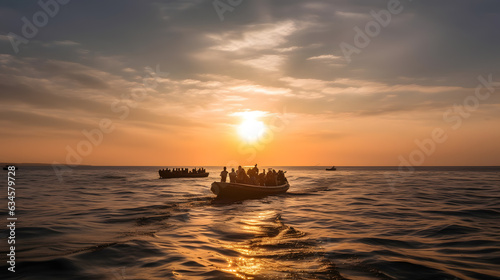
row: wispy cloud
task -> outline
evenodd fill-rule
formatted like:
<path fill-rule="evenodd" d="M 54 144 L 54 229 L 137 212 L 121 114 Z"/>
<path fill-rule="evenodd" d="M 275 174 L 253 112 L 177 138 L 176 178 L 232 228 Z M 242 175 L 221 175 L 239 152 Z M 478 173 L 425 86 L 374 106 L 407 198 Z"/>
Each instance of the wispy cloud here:
<path fill-rule="evenodd" d="M 342 60 L 343 58 L 341 56 L 327 55 L 319 55 L 321 56 L 317 56 L 306 58 L 309 60 L 334 60 L 334 61 L 338 60 Z"/>
<path fill-rule="evenodd" d="M 262 56 L 257 58 L 244 60 L 237 60 L 239 63 L 253 67 L 257 69 L 268 71 L 276 71 L 280 70 L 280 69 L 283 64 L 285 60 L 285 57 L 281 55 L 264 55 Z"/>
<path fill-rule="evenodd" d="M 241 34 L 234 32 L 223 34 L 212 34 L 208 35 L 217 45 L 211 48 L 216 50 L 227 51 L 236 51 L 248 49 L 255 50 L 259 50 L 273 48 L 277 47 L 287 42 L 286 38 L 296 32 L 300 28 L 298 24 L 293 21 L 286 21 L 272 24 L 263 24 L 250 26 L 248 30 Z"/>

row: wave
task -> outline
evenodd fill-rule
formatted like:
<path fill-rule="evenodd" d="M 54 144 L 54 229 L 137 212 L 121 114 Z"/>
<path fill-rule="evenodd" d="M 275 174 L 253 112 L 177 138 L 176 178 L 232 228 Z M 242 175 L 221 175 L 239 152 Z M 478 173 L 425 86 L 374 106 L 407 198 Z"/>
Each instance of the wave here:
<path fill-rule="evenodd" d="M 451 236 L 457 236 L 480 232 L 478 228 L 459 225 L 452 224 L 454 225 L 441 225 L 433 226 L 423 230 L 417 232 L 415 235 L 424 237 L 429 238 L 445 238 Z"/>
<path fill-rule="evenodd" d="M 108 180 L 108 179 L 111 180 L 125 180 L 129 177 L 126 176 L 118 175 L 102 175 L 98 177 L 99 179 Z"/>

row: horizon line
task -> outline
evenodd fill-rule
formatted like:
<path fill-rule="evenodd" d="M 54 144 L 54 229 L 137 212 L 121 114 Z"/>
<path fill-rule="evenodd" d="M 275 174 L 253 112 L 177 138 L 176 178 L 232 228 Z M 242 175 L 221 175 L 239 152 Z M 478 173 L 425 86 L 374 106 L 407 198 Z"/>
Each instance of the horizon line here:
<path fill-rule="evenodd" d="M 415 168 L 424 167 L 500 167 L 500 165 L 430 165 L 410 166 L 388 165 L 335 165 L 335 167 L 411 167 Z M 77 165 L 73 165 L 73 167 L 83 167 L 87 166 L 96 167 L 163 167 L 184 167 L 201 167 L 205 166 L 210 167 L 229 166 L 227 165 L 102 165 L 82 164 Z M 31 166 L 50 166 L 55 165 L 48 163 L 0 163 L 0 165 Z M 282 165 L 278 164 L 270 165 L 258 165 L 262 166 L 266 166 L 301 167 L 330 167 L 333 165 Z M 57 166 L 63 166 L 67 164 L 55 164 Z M 252 165 L 241 165 L 244 166 L 254 166 Z"/>

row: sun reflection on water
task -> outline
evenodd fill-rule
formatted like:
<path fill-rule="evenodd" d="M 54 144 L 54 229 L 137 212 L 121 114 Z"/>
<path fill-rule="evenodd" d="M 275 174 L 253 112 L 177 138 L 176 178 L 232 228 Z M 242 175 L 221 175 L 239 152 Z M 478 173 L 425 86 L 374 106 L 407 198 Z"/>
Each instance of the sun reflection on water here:
<path fill-rule="evenodd" d="M 277 211 L 271 210 L 257 213 L 254 217 L 247 217 L 240 219 L 238 223 L 243 232 L 255 236 L 251 240 L 247 240 L 242 242 L 230 242 L 223 244 L 224 248 L 238 252 L 241 257 L 233 258 L 226 258 L 228 264 L 226 268 L 221 268 L 222 271 L 228 272 L 242 279 L 254 279 L 254 276 L 265 273 L 267 275 L 273 271 L 279 271 L 280 268 L 276 269 L 277 262 L 273 260 L 273 256 L 283 250 L 279 248 L 280 244 L 284 239 L 283 235 L 287 232 L 288 226 L 284 225 L 281 220 L 281 216 Z M 278 247 L 276 251 L 271 251 L 265 247 Z"/>

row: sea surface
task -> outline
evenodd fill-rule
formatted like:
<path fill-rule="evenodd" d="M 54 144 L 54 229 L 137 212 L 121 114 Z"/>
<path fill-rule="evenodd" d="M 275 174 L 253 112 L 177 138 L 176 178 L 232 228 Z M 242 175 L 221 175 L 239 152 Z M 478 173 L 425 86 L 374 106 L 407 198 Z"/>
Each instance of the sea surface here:
<path fill-rule="evenodd" d="M 214 203 L 209 184 L 219 179 L 220 167 L 205 167 L 210 173 L 209 178 L 187 179 L 158 179 L 157 167 L 80 167 L 65 175 L 61 183 L 50 167 L 21 167 L 16 173 L 16 273 L 7 271 L 7 232 L 4 225 L 0 235 L 1 263 L 0 279 L 323 279 L 500 279 L 500 167 L 426 167 L 409 172 L 392 167 L 339 167 L 337 171 L 325 171 L 325 167 L 275 167 L 286 170 L 291 187 L 287 194 L 257 199 L 226 203 Z M 7 183 L 2 188 L 0 214 L 7 225 Z"/>

